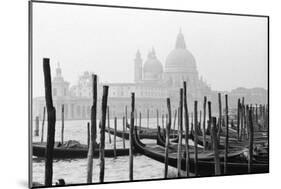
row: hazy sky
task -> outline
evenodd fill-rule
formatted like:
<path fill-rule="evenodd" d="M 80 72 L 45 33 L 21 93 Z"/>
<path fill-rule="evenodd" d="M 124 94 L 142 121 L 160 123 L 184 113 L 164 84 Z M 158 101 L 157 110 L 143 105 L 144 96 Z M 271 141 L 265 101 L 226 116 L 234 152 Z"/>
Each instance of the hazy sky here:
<path fill-rule="evenodd" d="M 145 62 L 149 50 L 154 47 L 158 58 L 164 66 L 167 55 L 174 48 L 176 37 L 180 28 L 185 38 L 187 48 L 195 57 L 199 73 L 211 86 L 212 90 L 229 90 L 239 87 L 260 87 L 267 88 L 267 22 L 266 18 L 220 15 L 142 10 L 64 5 L 34 3 L 33 38 L 34 42 L 33 51 L 33 96 L 43 95 L 44 91 L 42 57 L 49 57 L 51 61 L 52 77 L 59 61 L 64 79 L 68 81 L 73 85 L 77 82 L 79 76 L 85 71 L 95 72 L 100 76 L 102 81 L 109 82 L 133 82 L 135 54 L 138 48 Z"/>

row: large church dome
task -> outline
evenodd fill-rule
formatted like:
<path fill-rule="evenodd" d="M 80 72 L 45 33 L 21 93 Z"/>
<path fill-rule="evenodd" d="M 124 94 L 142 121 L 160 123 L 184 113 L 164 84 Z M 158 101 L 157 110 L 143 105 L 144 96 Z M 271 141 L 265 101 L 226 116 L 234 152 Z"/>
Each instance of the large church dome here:
<path fill-rule="evenodd" d="M 191 52 L 186 49 L 185 41 L 184 38 L 183 34 L 180 32 L 177 37 L 175 47 L 176 48 L 172 50 L 167 57 L 165 67 L 165 72 L 191 72 L 196 71 L 196 64 L 195 59 L 191 53 Z"/>

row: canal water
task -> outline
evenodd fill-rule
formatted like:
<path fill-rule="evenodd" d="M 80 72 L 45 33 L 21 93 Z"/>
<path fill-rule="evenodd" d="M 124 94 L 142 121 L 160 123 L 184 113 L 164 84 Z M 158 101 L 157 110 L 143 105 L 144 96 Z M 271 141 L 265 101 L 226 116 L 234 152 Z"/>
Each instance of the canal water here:
<path fill-rule="evenodd" d="M 63 178 L 67 184 L 73 184 L 86 183 L 87 171 L 87 158 L 83 159 L 55 159 L 53 163 L 53 182 L 56 182 L 58 179 Z M 134 155 L 134 180 L 153 179 L 158 179 L 163 178 L 164 172 L 164 164 L 151 159 L 143 155 Z M 105 158 L 105 182 L 124 181 L 129 181 L 129 156 L 122 156 L 115 158 Z M 87 144 L 87 123 L 90 120 L 77 120 L 73 121 L 65 121 L 64 126 L 64 141 L 71 140 L 76 140 L 83 144 Z M 44 176 L 45 164 L 43 159 L 33 156 L 32 167 L 33 174 L 32 175 L 32 182 L 36 182 L 42 184 L 44 183 Z M 94 159 L 93 174 L 93 182 L 98 182 L 99 178 L 99 159 Z M 60 142 L 61 132 L 61 121 L 56 121 L 56 127 L 55 140 Z M 105 133 L 105 148 L 112 149 L 113 147 L 113 135 L 111 136 L 112 144 L 109 143 L 109 137 L 107 133 Z M 169 172 L 168 177 L 172 178 L 177 176 L 177 171 L 174 167 L 169 167 Z M 156 119 L 149 119 L 149 128 L 156 128 Z M 39 137 L 33 137 L 33 142 L 39 142 L 41 139 L 41 129 L 42 123 L 40 123 Z M 117 148 L 123 148 L 122 138 L 117 138 Z M 117 129 L 122 130 L 123 128 L 121 119 L 117 119 Z M 46 141 L 47 124 L 45 121 L 44 137 L 44 141 Z M 156 143 L 156 140 L 143 140 L 144 143 Z M 147 123 L 146 119 L 142 119 L 142 126 L 146 127 Z M 114 128 L 114 121 L 110 119 L 110 127 Z M 98 128 L 97 137 L 97 142 L 99 142 L 99 129 Z M 129 145 L 128 141 L 126 141 L 126 147 L 130 146 Z"/>

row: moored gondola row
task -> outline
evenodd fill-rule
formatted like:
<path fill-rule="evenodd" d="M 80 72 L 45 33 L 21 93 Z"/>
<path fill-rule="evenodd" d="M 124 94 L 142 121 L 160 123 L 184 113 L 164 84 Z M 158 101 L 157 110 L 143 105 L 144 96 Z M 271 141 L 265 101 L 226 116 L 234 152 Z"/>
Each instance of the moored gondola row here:
<path fill-rule="evenodd" d="M 208 127 L 202 129 L 197 122 L 197 102 L 194 103 L 194 126 L 187 133 L 184 137 L 192 139 L 192 145 L 189 141 L 181 145 L 181 136 L 182 132 L 180 126 L 177 138 L 173 139 L 169 138 L 168 142 L 169 146 L 167 146 L 167 139 L 166 130 L 168 130 L 169 124 L 167 124 L 167 129 L 162 129 L 158 125 L 157 144 L 144 144 L 141 141 L 141 128 L 135 127 L 135 146 L 140 152 L 149 157 L 161 162 L 166 162 L 168 157 L 169 165 L 185 171 L 190 167 L 193 169 L 189 170 L 196 176 L 224 175 L 254 173 L 263 173 L 269 171 L 268 144 L 268 125 L 262 125 L 259 123 L 265 123 L 267 118 L 268 110 L 266 105 L 262 107 L 261 112 L 266 112 L 261 115 L 256 114 L 259 110 L 251 105 L 244 104 L 244 99 L 242 100 L 243 104 L 240 106 L 240 100 L 238 100 L 239 107 L 238 114 L 243 119 L 244 125 L 235 125 L 233 120 L 229 121 L 228 110 L 228 96 L 225 94 L 226 109 L 224 119 L 221 124 L 215 120 L 220 120 L 221 116 L 217 118 L 212 116 L 211 109 L 211 102 L 208 102 L 209 116 Z M 181 107 L 179 109 L 179 119 L 183 119 Z M 165 150 L 169 150 L 169 156 L 164 156 Z M 197 144 L 201 145 L 197 151 Z M 236 123 L 242 120 L 235 120 Z M 184 121 L 187 122 L 187 117 Z M 186 162 L 189 162 L 188 167 Z M 179 122 L 181 127 L 181 120 Z"/>
<path fill-rule="evenodd" d="M 130 113 L 126 105 L 122 119 L 122 129 L 118 129 L 117 117 L 113 116 L 110 117 L 109 110 L 110 108 L 107 104 L 109 86 L 104 86 L 101 107 L 101 118 L 99 119 L 100 143 L 97 142 L 97 130 L 96 126 L 97 122 L 97 76 L 93 74 L 93 100 L 90 121 L 87 126 L 87 144 L 81 144 L 76 141 L 68 140 L 67 142 L 64 138 L 64 129 L 67 125 L 64 124 L 64 106 L 62 106 L 62 118 L 61 141 L 55 141 L 55 109 L 52 104 L 51 77 L 49 63 L 49 59 L 44 59 L 45 89 L 46 103 L 47 111 L 44 109 L 44 116 L 41 133 L 41 142 L 33 143 L 32 149 L 34 156 L 45 158 L 45 186 L 51 186 L 53 173 L 52 164 L 54 158 L 87 158 L 87 183 L 93 183 L 93 158 L 99 158 L 100 166 L 99 182 L 104 183 L 104 175 L 105 157 L 129 156 L 129 167 L 128 176 L 130 181 L 134 180 L 134 155 L 144 155 L 159 162 L 163 163 L 164 173 L 163 178 L 168 178 L 169 166 L 177 168 L 177 177 L 224 175 L 255 173 L 265 173 L 269 171 L 268 142 L 268 105 L 255 105 L 247 104 L 244 98 L 238 99 L 237 106 L 237 112 L 230 114 L 228 103 L 228 95 L 224 95 L 224 107 L 222 106 L 223 102 L 222 94 L 218 93 L 218 117 L 214 116 L 215 111 L 207 96 L 191 103 L 194 106 L 189 108 L 187 95 L 188 85 L 184 80 L 183 87 L 179 89 L 179 96 L 178 107 L 172 111 L 171 106 L 171 98 L 166 98 L 167 112 L 161 115 L 157 109 L 156 125 L 151 124 L 149 119 L 152 119 L 149 114 L 150 110 L 147 110 L 146 123 L 142 127 L 142 112 L 136 110 L 135 105 L 138 101 L 133 92 L 131 95 L 131 104 Z M 105 149 L 105 131 L 108 135 L 109 143 L 112 143 L 111 138 L 113 134 L 113 149 Z M 47 142 L 43 142 L 45 112 L 47 113 Z M 122 138 L 122 148 L 116 148 L 116 137 Z M 110 127 L 110 118 L 114 118 L 114 127 Z M 39 127 L 36 122 L 36 135 L 38 137 Z M 126 149 L 125 140 L 129 140 L 129 144 Z M 201 99 L 203 106 L 199 107 Z"/>

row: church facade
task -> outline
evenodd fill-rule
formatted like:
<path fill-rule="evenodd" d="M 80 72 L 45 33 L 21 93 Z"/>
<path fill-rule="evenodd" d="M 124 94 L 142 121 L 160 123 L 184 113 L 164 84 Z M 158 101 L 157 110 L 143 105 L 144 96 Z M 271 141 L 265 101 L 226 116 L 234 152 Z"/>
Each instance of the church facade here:
<path fill-rule="evenodd" d="M 214 106 L 217 106 L 217 92 L 211 90 L 210 86 L 200 77 L 197 70 L 195 58 L 186 46 L 185 40 L 181 30 L 177 35 L 174 48 L 168 55 L 165 61 L 164 68 L 153 47 L 150 51 L 144 61 L 141 54 L 138 50 L 134 60 L 134 82 L 130 83 L 103 83 L 98 80 L 98 115 L 100 112 L 100 108 L 103 85 L 108 85 L 109 89 L 108 104 L 111 116 L 115 116 L 121 118 L 125 113 L 125 109 L 130 112 L 131 93 L 134 92 L 136 101 L 135 104 L 136 112 L 141 112 L 143 117 L 146 117 L 149 111 L 149 116 L 155 117 L 157 110 L 160 114 L 166 114 L 167 110 L 166 100 L 169 96 L 171 100 L 171 105 L 173 110 L 177 109 L 179 102 L 179 90 L 183 85 L 183 81 L 187 81 L 187 93 L 188 105 L 192 112 L 194 100 L 198 100 L 199 109 L 202 109 L 203 96 L 207 96 L 208 100 L 214 101 Z M 56 74 L 52 82 L 52 87 L 53 99 L 57 114 L 57 119 L 61 118 L 61 108 L 64 104 L 64 115 L 65 119 L 73 120 L 78 119 L 90 119 L 90 111 L 92 103 L 92 82 L 91 73 L 85 72 L 79 77 L 77 83 L 71 87 L 69 82 L 65 81 L 62 76 L 62 69 L 58 66 L 56 70 Z M 237 99 L 243 96 L 251 103 L 266 103 L 267 99 L 267 92 L 263 89 L 249 89 L 239 88 L 228 94 L 230 98 L 229 102 L 231 106 L 235 106 Z M 33 115 L 42 118 L 43 110 L 45 103 L 44 97 L 35 97 L 33 100 Z"/>

